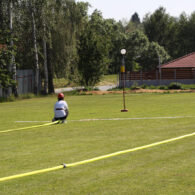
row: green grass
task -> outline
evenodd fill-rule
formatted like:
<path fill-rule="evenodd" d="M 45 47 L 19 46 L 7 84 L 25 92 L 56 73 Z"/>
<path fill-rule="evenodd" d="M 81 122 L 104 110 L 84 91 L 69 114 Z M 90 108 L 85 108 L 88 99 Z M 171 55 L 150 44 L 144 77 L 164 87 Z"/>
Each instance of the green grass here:
<path fill-rule="evenodd" d="M 115 85 L 117 84 L 118 75 L 116 74 L 112 74 L 114 75 L 104 75 L 101 80 L 97 85 L 98 86 Z"/>
<path fill-rule="evenodd" d="M 53 79 L 54 87 L 55 88 L 61 88 L 70 87 L 74 87 L 77 85 L 75 84 L 72 82 L 71 82 L 64 78 L 55 78 Z"/>
<path fill-rule="evenodd" d="M 57 88 L 72 87 L 74 87 L 78 85 L 74 83 L 67 80 L 68 79 L 62 78 L 56 78 L 52 81 L 54 81 L 54 87 Z M 102 76 L 101 81 L 96 85 L 99 86 L 110 85 L 117 84 L 117 75 L 106 75 Z"/>
<path fill-rule="evenodd" d="M 67 96 L 66 99 L 70 108 L 70 116 L 67 124 L 43 127 L 21 131 L 0 134 L 0 177 L 8 176 L 51 167 L 57 166 L 63 163 L 71 163 L 107 154 L 126 149 L 132 148 L 191 133 L 195 131 L 195 127 L 194 118 L 166 119 L 140 120 L 102 121 L 78 122 L 72 120 L 99 118 L 127 118 L 146 117 L 181 116 L 195 116 L 195 93 L 182 93 L 180 94 L 126 94 L 126 100 L 127 108 L 129 109 L 129 113 L 121 113 L 122 105 L 122 96 L 117 94 L 109 95 L 73 96 Z M 135 152 L 114 157 L 79 166 L 3 182 L 0 182 L 0 194 L 52 194 L 134 194 L 171 194 L 195 194 L 195 170 L 194 166 L 195 158 L 194 151 L 195 137 L 190 137 L 185 139 Z M 20 101 L 0 104 L 0 131 L 20 127 L 35 125 L 35 123 L 16 123 L 13 121 L 43 121 L 51 120 L 53 116 L 53 105 L 56 100 L 53 96 L 44 98 L 29 99 Z"/>

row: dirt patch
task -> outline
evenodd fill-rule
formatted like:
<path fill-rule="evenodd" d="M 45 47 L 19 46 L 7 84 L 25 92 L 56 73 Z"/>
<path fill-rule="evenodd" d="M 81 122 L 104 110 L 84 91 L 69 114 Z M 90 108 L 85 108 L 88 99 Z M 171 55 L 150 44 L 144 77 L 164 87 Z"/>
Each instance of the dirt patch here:
<path fill-rule="evenodd" d="M 125 92 L 126 94 L 135 93 L 174 93 L 189 92 L 195 92 L 195 90 L 180 90 L 182 89 L 176 90 L 168 90 L 152 89 L 138 89 L 134 90 L 126 90 Z M 122 91 L 89 91 L 84 93 L 89 94 L 94 94 L 98 95 L 111 94 L 120 94 L 124 92 Z"/>

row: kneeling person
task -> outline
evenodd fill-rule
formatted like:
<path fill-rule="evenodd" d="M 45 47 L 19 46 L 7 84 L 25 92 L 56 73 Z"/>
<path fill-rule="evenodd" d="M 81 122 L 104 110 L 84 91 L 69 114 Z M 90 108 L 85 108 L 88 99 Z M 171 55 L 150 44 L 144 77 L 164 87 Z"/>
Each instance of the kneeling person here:
<path fill-rule="evenodd" d="M 52 121 L 52 122 L 60 120 L 58 121 L 62 121 L 62 123 L 64 123 L 66 119 L 67 118 L 69 113 L 68 106 L 66 101 L 64 101 L 64 95 L 63 93 L 59 93 L 58 96 L 58 101 L 55 103 L 54 110 L 55 115 Z"/>

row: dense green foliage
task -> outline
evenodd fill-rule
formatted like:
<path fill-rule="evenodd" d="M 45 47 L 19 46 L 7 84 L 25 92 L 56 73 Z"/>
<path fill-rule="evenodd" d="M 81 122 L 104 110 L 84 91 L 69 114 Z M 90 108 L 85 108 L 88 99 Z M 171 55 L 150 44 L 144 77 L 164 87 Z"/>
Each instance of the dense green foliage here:
<path fill-rule="evenodd" d="M 65 78 L 71 81 L 75 81 L 81 85 L 95 85 L 100 79 L 103 74 L 109 74 L 118 73 L 122 57 L 119 51 L 124 47 L 127 51 L 125 63 L 128 71 L 135 70 L 149 70 L 157 68 L 158 64 L 166 61 L 186 54 L 195 51 L 195 12 L 188 16 L 184 12 L 177 18 L 170 16 L 162 6 L 151 14 L 147 14 L 141 22 L 138 13 L 135 12 L 125 24 L 121 21 L 116 21 L 113 19 L 104 19 L 100 11 L 96 10 L 89 16 L 88 11 L 89 4 L 72 0 L 60 0 L 56 1 L 50 0 L 19 0 L 0 1 L 0 28 L 1 36 L 0 45 L 5 44 L 9 46 L 11 54 L 9 58 L 13 61 L 4 63 L 4 67 L 0 67 L 1 71 L 8 70 L 9 74 L 14 72 L 13 56 L 15 59 L 18 69 L 34 69 L 36 73 L 36 78 L 39 79 L 40 74 L 44 85 L 44 93 L 51 93 L 54 91 L 53 78 Z M 4 54 L 1 54 L 1 59 L 6 61 Z M 13 46 L 18 49 L 13 53 Z M 10 69 L 10 63 L 13 67 Z M 8 41 L 7 37 L 10 37 Z"/>
<path fill-rule="evenodd" d="M 5 43 L 0 46 L 0 86 L 4 89 L 5 89 L 10 86 L 11 82 L 11 76 L 9 71 L 7 67 L 7 64 L 11 63 L 10 62 L 10 51 L 11 53 L 10 49 L 8 49 Z M 3 42 L 3 40 L 1 40 L 3 36 L 2 35 L 2 31 L 0 31 L 0 39 L 2 44 Z M 8 35 L 7 34 L 6 38 L 9 39 Z M 4 38 L 5 36 L 5 31 L 4 33 Z"/>
<path fill-rule="evenodd" d="M 172 82 L 174 83 L 170 83 L 168 86 L 168 89 L 182 89 L 182 84 L 176 82 Z"/>
<path fill-rule="evenodd" d="M 81 79 L 80 80 L 80 84 L 86 86 L 93 86 L 99 82 L 101 77 L 105 72 L 107 68 L 107 64 L 109 64 L 109 58 L 108 58 L 110 47 L 111 49 L 111 42 L 110 29 L 108 21 L 104 21 L 104 20 L 101 14 L 96 9 L 95 11 L 90 18 L 90 20 L 86 23 L 85 28 L 82 33 L 80 37 L 80 41 L 78 51 L 79 58 L 78 65 L 78 70 L 80 74 Z M 107 26 L 107 28 L 104 27 Z"/>
<path fill-rule="evenodd" d="M 14 66 L 13 68 L 13 63 L 15 56 L 15 52 L 16 46 L 13 45 L 13 42 L 14 38 L 12 34 L 12 29 L 10 23 L 11 14 L 10 13 L 10 7 L 8 3 L 4 0 L 0 1 L 0 88 L 2 88 L 4 98 L 5 97 L 9 96 L 9 92 L 8 88 L 10 87 L 14 89 L 16 89 L 16 80 L 14 76 L 13 78 L 14 72 L 13 73 Z M 13 92 L 17 97 L 17 91 L 15 94 L 13 90 Z"/>
<path fill-rule="evenodd" d="M 9 49 L 4 49 L 0 50 L 0 79 L 1 77 L 0 82 L 0 86 L 5 90 L 9 87 L 11 87 L 14 83 L 13 79 L 12 81 L 12 76 L 8 69 L 6 65 L 9 63 L 10 63 L 10 57 L 11 53 Z"/>
<path fill-rule="evenodd" d="M 195 34 L 195 12 L 194 12 L 189 16 L 188 16 L 184 13 L 183 13 L 178 17 L 180 18 L 175 18 L 166 13 L 166 10 L 162 7 L 160 7 L 160 8 L 150 15 L 146 15 L 146 16 L 143 21 L 144 31 L 150 41 L 156 42 L 160 45 L 163 46 L 168 53 L 172 58 L 181 57 L 181 56 L 195 51 L 195 44 L 194 46 L 195 39 L 193 35 Z"/>

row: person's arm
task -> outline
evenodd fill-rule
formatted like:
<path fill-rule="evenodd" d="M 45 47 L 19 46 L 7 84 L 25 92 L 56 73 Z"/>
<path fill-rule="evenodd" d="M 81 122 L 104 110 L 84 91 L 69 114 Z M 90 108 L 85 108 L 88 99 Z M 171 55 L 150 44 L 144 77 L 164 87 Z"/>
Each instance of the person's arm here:
<path fill-rule="evenodd" d="M 65 110 L 65 111 L 67 118 L 69 114 L 69 111 L 66 107 Z"/>
<path fill-rule="evenodd" d="M 69 112 L 68 106 L 65 100 L 64 110 L 66 114 L 67 118 L 69 114 Z"/>

